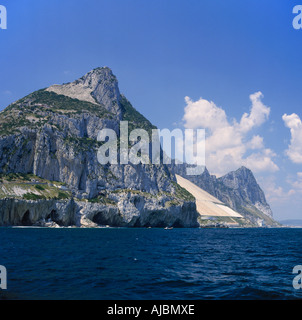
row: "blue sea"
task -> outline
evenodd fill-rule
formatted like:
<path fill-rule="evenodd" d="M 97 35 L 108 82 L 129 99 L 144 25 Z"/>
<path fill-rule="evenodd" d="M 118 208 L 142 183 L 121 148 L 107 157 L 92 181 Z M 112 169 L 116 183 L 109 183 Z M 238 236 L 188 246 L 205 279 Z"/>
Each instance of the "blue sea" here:
<path fill-rule="evenodd" d="M 71 228 L 50 229 L 44 228 L 0 228 L 0 265 L 7 267 L 7 290 L 0 290 L 0 299 L 59 300 L 73 299 L 106 300 L 185 300 L 226 299 L 230 300 L 255 299 L 302 299 L 302 289 L 293 289 L 292 282 L 295 276 L 292 272 L 294 265 L 302 265 L 302 229 L 180 229 L 166 230 L 162 229 L 116 228 L 83 229 Z"/>

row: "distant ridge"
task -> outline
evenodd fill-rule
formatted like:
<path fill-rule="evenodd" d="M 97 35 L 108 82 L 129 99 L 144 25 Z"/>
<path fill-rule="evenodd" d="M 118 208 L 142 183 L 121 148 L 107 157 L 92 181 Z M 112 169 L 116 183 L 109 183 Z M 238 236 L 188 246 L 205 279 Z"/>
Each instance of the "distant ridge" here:
<path fill-rule="evenodd" d="M 240 213 L 249 223 L 250 226 L 269 227 L 277 227 L 281 225 L 274 220 L 272 211 L 266 200 L 265 194 L 258 184 L 251 170 L 243 166 L 235 171 L 232 171 L 223 176 L 218 178 L 214 175 L 210 174 L 206 167 L 201 175 L 186 175 L 186 169 L 191 166 L 186 164 L 178 165 L 173 162 L 169 167 L 172 173 L 177 174 L 193 183 L 228 206 L 236 212 Z"/>

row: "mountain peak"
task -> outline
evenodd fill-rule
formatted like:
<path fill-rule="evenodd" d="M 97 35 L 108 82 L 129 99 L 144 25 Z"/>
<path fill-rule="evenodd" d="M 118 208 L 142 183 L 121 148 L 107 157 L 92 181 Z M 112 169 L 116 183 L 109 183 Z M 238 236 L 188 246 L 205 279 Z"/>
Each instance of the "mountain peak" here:
<path fill-rule="evenodd" d="M 248 183 L 257 184 L 256 180 L 251 170 L 243 166 L 236 170 L 237 171 L 232 171 L 220 178 L 224 183 L 226 185 L 233 188 L 239 188 L 243 185 Z"/>
<path fill-rule="evenodd" d="M 205 167 L 203 173 L 201 174 L 205 177 L 210 177 L 210 174 L 207 168 L 208 167 Z"/>
<path fill-rule="evenodd" d="M 76 80 L 72 83 L 77 84 L 81 83 L 89 88 L 93 91 L 96 90 L 101 83 L 108 81 L 113 84 L 117 84 L 117 80 L 113 73 L 111 69 L 107 67 L 99 67 L 90 71 L 86 74 L 77 80 Z"/>
<path fill-rule="evenodd" d="M 241 166 L 240 168 L 235 171 L 236 172 L 242 172 L 251 173 L 252 175 L 252 171 L 248 168 L 244 166 Z"/>
<path fill-rule="evenodd" d="M 53 85 L 46 89 L 46 91 L 53 92 L 57 94 L 64 95 L 69 97 L 75 99 L 101 105 L 105 107 L 106 110 L 121 117 L 122 111 L 120 104 L 120 92 L 118 86 L 118 82 L 111 69 L 107 67 L 99 67 L 90 71 L 86 74 L 80 78 L 72 82 L 66 84 L 58 85 Z"/>

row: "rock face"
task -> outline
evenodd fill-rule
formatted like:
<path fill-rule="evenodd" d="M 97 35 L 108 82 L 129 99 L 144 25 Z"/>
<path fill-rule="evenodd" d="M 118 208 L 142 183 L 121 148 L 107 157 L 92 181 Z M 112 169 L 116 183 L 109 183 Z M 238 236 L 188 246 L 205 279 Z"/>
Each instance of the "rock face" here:
<path fill-rule="evenodd" d="M 0 225 L 45 224 L 48 220 L 59 225 L 91 226 L 95 225 L 130 226 L 178 226 L 193 227 L 197 226 L 197 213 L 193 197 L 177 185 L 175 177 L 165 165 L 134 165 L 130 163 L 123 165 L 100 165 L 97 159 L 97 151 L 100 145 L 96 139 L 100 130 L 105 128 L 114 130 L 119 138 L 119 120 L 129 121 L 129 128 L 142 128 L 150 131 L 154 126 L 131 106 L 130 102 L 119 92 L 117 79 L 109 68 L 98 68 L 91 71 L 81 78 L 68 84 L 54 85 L 46 89 L 36 91 L 8 106 L 0 115 L 0 173 L 3 177 L 13 173 L 31 174 L 49 181 L 58 181 L 64 183 L 72 195 L 71 199 L 62 202 L 52 199 L 40 199 L 33 201 L 17 198 L 1 199 L 0 218 Z"/>
<path fill-rule="evenodd" d="M 134 196 L 129 193 L 120 197 L 117 205 L 97 203 L 75 200 L 44 200 L 30 201 L 21 199 L 0 199 L 0 226 L 28 226 L 57 227 L 62 226 L 93 227 L 109 225 L 115 227 L 197 227 L 195 207 L 194 202 L 185 202 L 181 205 L 168 207 L 163 200 L 162 205 L 158 205 L 158 200 L 147 199 L 143 197 Z"/>
<path fill-rule="evenodd" d="M 0 113 L 0 225 L 85 226 L 109 225 L 114 226 L 157 226 L 196 227 L 198 215 L 194 197 L 176 183 L 175 173 L 188 179 L 244 216 L 253 226 L 262 225 L 274 225 L 272 213 L 263 193 L 250 170 L 243 168 L 219 178 L 213 176 L 206 170 L 200 176 L 187 176 L 185 172 L 186 166 L 141 164 L 137 165 L 129 164 L 122 165 L 100 164 L 97 158 L 97 151 L 101 144 L 96 139 L 101 128 L 112 129 L 116 132 L 118 140 L 120 136 L 119 126 L 121 120 L 128 121 L 129 130 L 141 128 L 149 132 L 155 127 L 131 105 L 129 101 L 120 93 L 117 80 L 110 69 L 106 67 L 92 70 L 79 79 L 67 84 L 56 85 L 34 92 L 10 105 Z M 55 181 L 62 183 L 68 191 L 68 199 L 53 187 L 41 191 L 30 188 L 31 182 L 27 182 L 30 193 L 19 192 L 24 186 L 24 182 L 15 182 L 14 190 L 20 190 L 14 194 L 8 192 L 4 185 L 9 183 L 12 174 L 18 173 L 24 176 L 31 175 L 43 179 L 43 183 L 53 185 Z"/>
<path fill-rule="evenodd" d="M 117 119 L 122 120 L 122 107 L 120 102 L 121 98 L 118 86 L 118 81 L 109 68 L 98 68 L 91 71 L 85 75 L 81 78 L 71 83 L 60 85 L 54 85 L 45 90 L 53 93 L 54 92 L 60 95 L 64 95 L 69 97 L 75 99 L 101 105 L 108 111 L 112 113 Z"/>
<path fill-rule="evenodd" d="M 269 205 L 266 200 L 264 193 L 258 184 L 253 174 L 250 170 L 245 167 L 241 167 L 239 170 L 233 171 L 218 179 L 222 184 L 233 191 L 229 197 L 229 203 L 232 203 L 232 206 L 236 206 L 239 208 L 245 205 L 250 204 L 250 206 L 255 206 L 258 210 L 272 218 L 273 214 Z"/>
<path fill-rule="evenodd" d="M 200 176 L 187 175 L 186 172 L 187 165 L 178 165 L 172 164 L 169 169 L 172 173 L 181 175 L 229 206 L 229 207 L 243 215 L 250 222 L 252 226 L 277 226 L 278 224 L 273 218 L 272 210 L 266 200 L 264 193 L 258 184 L 251 170 L 245 167 L 242 167 L 219 178 L 210 174 L 206 167 Z"/>
<path fill-rule="evenodd" d="M 71 200 L 67 201 L 49 200 L 32 201 L 15 199 L 1 199 L 0 202 L 1 206 L 0 213 L 0 225 L 15 225 L 30 226 L 34 224 L 44 226 L 48 222 L 52 222 L 58 225 L 63 226 L 67 226 L 72 224 L 74 220 L 73 211 L 74 213 L 74 202 Z"/>

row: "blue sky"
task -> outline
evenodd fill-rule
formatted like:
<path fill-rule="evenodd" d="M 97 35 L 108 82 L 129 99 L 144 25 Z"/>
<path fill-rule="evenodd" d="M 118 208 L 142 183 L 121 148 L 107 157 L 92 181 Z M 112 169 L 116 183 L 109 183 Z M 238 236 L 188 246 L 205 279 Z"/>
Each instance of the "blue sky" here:
<path fill-rule="evenodd" d="M 5 5 L 8 13 L 8 30 L 0 30 L 0 110 L 16 100 L 35 90 L 54 84 L 72 81 L 98 66 L 109 66 L 119 80 L 120 89 L 138 110 L 160 128 L 189 127 L 192 123 L 195 109 L 213 116 L 195 123 L 196 127 L 203 125 L 208 131 L 211 143 L 207 165 L 213 173 L 222 174 L 240 165 L 249 164 L 265 192 L 277 219 L 302 218 L 302 161 L 298 160 L 302 146 L 302 135 L 299 121 L 302 117 L 302 30 L 295 30 L 292 25 L 293 16 L 292 9 L 299 2 L 286 0 L 275 1 L 203 0 L 89 0 L 83 1 L 73 0 L 49 1 L 27 0 L 0 0 L 0 4 Z M 221 132 L 224 137 L 227 131 L 230 139 L 219 146 L 219 154 L 213 148 Z M 213 118 L 218 115 L 221 121 L 213 124 Z M 250 99 L 260 92 L 258 99 Z M 246 112 L 246 121 L 241 120 Z M 230 164 L 224 159 L 229 156 Z M 291 117 L 283 118 L 284 113 Z"/>

